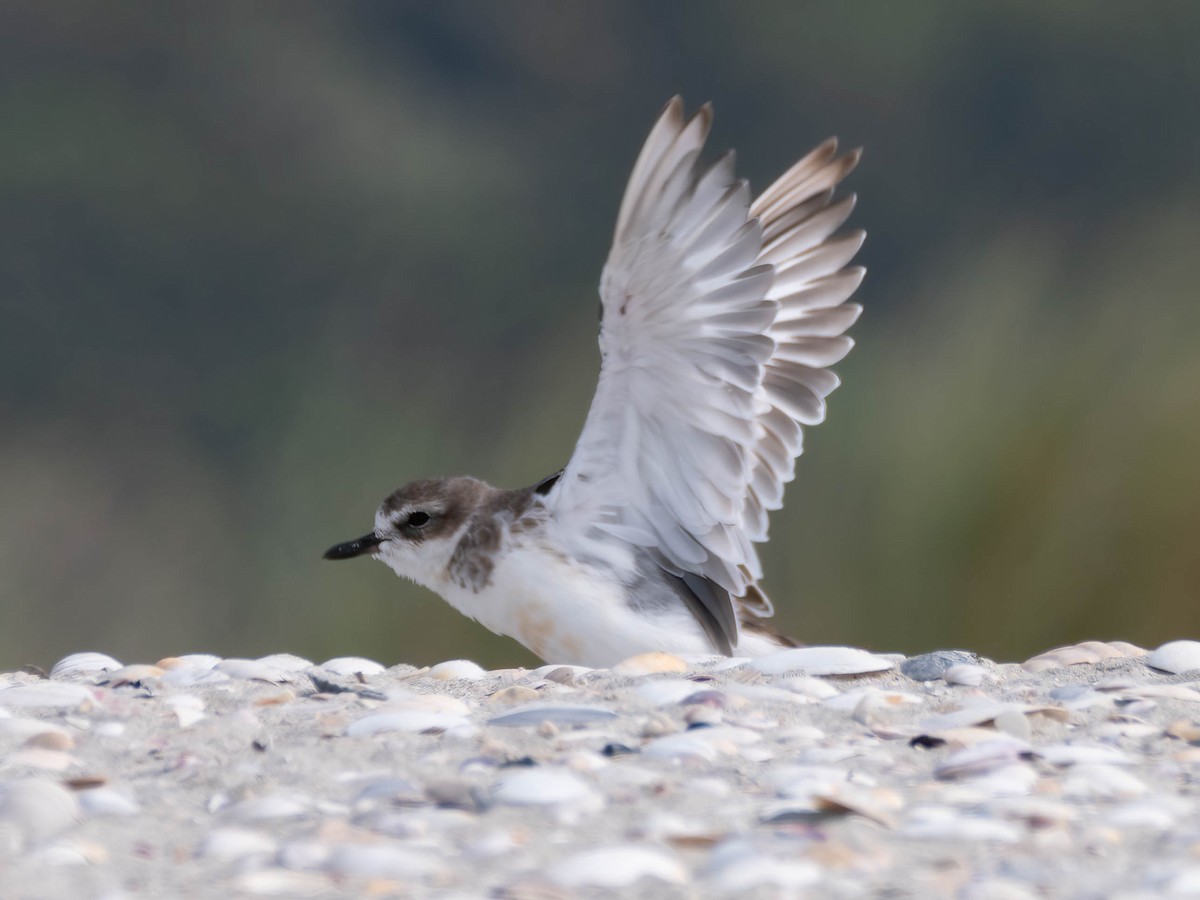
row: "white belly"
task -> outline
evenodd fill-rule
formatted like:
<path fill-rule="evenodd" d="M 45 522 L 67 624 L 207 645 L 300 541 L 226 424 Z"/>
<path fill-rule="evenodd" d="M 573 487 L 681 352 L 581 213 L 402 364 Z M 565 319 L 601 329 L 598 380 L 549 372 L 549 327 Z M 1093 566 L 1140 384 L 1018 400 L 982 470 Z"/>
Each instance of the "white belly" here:
<path fill-rule="evenodd" d="M 620 581 L 592 567 L 569 563 L 561 556 L 529 544 L 503 554 L 493 572 L 490 584 L 477 593 L 450 583 L 439 585 L 439 592 L 452 606 L 497 633 L 511 636 L 547 662 L 604 668 L 635 654 L 659 650 L 678 654 L 709 655 L 717 653 L 700 625 L 682 604 L 676 609 L 647 616 L 628 607 Z"/>
<path fill-rule="evenodd" d="M 605 667 L 640 653 L 661 652 L 695 656 L 719 655 L 701 626 L 684 605 L 651 614 L 634 610 L 626 603 L 623 584 L 609 572 L 574 563 L 532 544 L 511 549 L 498 559 L 489 585 L 477 593 L 447 581 L 436 589 L 450 605 L 498 634 L 515 638 L 544 660 L 567 665 Z M 758 636 L 745 635 L 734 653 L 740 656 L 756 656 L 782 648 Z"/>

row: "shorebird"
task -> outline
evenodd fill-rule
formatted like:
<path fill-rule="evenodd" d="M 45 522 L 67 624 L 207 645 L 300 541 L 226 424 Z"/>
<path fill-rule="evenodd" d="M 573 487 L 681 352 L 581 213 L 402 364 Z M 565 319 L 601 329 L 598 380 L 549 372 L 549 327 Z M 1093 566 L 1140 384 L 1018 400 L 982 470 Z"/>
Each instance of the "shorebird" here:
<path fill-rule="evenodd" d="M 838 155 L 836 139 L 827 140 L 798 162 L 756 199 L 736 173 L 732 150 L 705 166 L 699 160 L 713 120 L 709 104 L 687 119 L 679 96 L 664 108 L 637 158 L 618 213 L 613 244 L 601 277 L 600 373 L 596 393 L 573 454 L 564 469 L 525 489 L 502 490 L 469 476 L 415 481 L 391 493 L 377 510 L 372 532 L 326 551 L 327 560 L 368 555 L 440 595 L 458 610 L 499 634 L 511 636 L 548 662 L 604 667 L 637 653 L 755 656 L 796 645 L 763 622 L 775 610 L 758 583 L 763 573 L 754 545 L 768 539 L 768 512 L 779 508 L 802 446 L 803 428 L 824 421 L 827 397 L 840 383 L 829 368 L 854 346 L 845 333 L 862 311 L 849 301 L 866 271 L 849 265 L 866 236 L 859 230 L 838 233 L 856 203 L 853 194 L 836 200 L 834 189 L 858 162 L 860 150 Z"/>

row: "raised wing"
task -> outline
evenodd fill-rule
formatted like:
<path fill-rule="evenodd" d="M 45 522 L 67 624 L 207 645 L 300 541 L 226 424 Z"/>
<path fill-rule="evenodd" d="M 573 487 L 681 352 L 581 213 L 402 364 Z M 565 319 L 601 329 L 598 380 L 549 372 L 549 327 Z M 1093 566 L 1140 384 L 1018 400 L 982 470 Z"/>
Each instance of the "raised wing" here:
<path fill-rule="evenodd" d="M 783 485 L 793 477 L 794 457 L 802 451 L 801 427 L 824 419 L 824 399 L 839 382 L 825 367 L 842 358 L 853 344 L 843 334 L 861 310 L 844 302 L 862 279 L 863 269 L 843 269 L 862 243 L 861 231 L 830 239 L 852 210 L 853 196 L 831 205 L 833 187 L 856 165 L 857 152 L 836 158 L 836 142 L 828 141 L 788 171 L 752 205 L 747 183 L 736 178 L 732 152 L 703 169 L 697 163 L 713 119 L 708 105 L 687 121 L 678 96 L 666 106 L 637 160 L 619 211 L 613 246 L 602 276 L 601 373 L 591 409 L 571 460 L 546 499 L 558 524 L 584 532 L 598 528 L 646 549 L 663 569 L 685 582 L 697 602 L 689 602 L 721 650 L 738 644 L 736 605 L 756 615 L 771 615 L 770 603 L 754 584 L 762 573 L 753 543 L 767 538 L 767 513 L 782 504 Z"/>

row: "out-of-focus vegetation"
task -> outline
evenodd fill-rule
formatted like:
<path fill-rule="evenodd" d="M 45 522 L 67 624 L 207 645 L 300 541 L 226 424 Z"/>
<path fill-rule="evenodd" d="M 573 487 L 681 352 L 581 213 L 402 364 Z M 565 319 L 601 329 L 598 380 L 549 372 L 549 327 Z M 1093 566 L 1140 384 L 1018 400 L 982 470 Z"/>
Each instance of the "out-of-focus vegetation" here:
<path fill-rule="evenodd" d="M 377 565 L 322 563 L 324 547 L 367 530 L 378 499 L 413 476 L 470 472 L 499 484 L 529 484 L 567 459 L 595 384 L 595 286 L 626 174 L 657 109 L 675 92 L 717 106 L 714 151 L 736 144 L 743 172 L 759 187 L 830 132 L 867 150 L 850 186 L 863 197 L 855 221 L 869 229 L 863 318 L 827 423 L 815 431 L 763 558 L 782 627 L 804 640 L 911 651 L 961 644 L 1005 659 L 1092 636 L 1153 643 L 1200 631 L 1200 115 L 1200 6 L 1097 4 L 362 3 L 13 3 L 0 12 L 0 668 L 40 663 L 89 647 L 134 660 L 199 649 L 242 656 L 284 649 L 320 658 L 351 653 L 413 663 L 465 655 L 490 665 L 530 659 Z"/>

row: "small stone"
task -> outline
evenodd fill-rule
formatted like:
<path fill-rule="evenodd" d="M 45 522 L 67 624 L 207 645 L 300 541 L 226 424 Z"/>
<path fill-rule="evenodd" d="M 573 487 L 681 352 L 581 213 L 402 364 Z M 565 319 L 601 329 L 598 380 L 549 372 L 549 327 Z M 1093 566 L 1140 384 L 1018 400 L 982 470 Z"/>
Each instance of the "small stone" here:
<path fill-rule="evenodd" d="M 487 676 L 487 671 L 472 661 L 462 659 L 446 661 L 435 665 L 426 673 L 426 677 L 438 680 L 476 680 Z"/>
<path fill-rule="evenodd" d="M 682 885 L 688 882 L 688 871 L 678 859 L 664 851 L 640 845 L 629 844 L 594 849 L 572 855 L 553 864 L 545 873 L 550 880 L 567 888 L 595 888 L 614 889 L 631 887 L 646 878 L 672 885 Z"/>
<path fill-rule="evenodd" d="M 1012 709 L 1007 709 L 997 715 L 994 721 L 994 728 L 1022 742 L 1027 742 L 1031 739 L 1032 731 L 1027 716 L 1022 712 Z"/>
<path fill-rule="evenodd" d="M 651 652 L 633 656 L 619 662 L 610 669 L 614 674 L 626 676 L 640 676 L 664 673 L 681 673 L 687 671 L 687 663 L 678 657 L 673 655 L 661 652 Z"/>
<path fill-rule="evenodd" d="M 979 663 L 978 655 L 967 651 L 957 650 L 939 650 L 906 659 L 900 666 L 900 671 L 904 675 L 918 682 L 932 681 L 942 678 L 945 672 L 953 666 Z"/>
<path fill-rule="evenodd" d="M 1164 644 L 1153 651 L 1146 658 L 1146 664 L 1153 668 L 1175 674 L 1180 674 L 1186 672 L 1200 670 L 1200 641 L 1188 640 L 1178 640 Z"/>
<path fill-rule="evenodd" d="M 780 675 L 795 672 L 804 672 L 811 676 L 842 676 L 868 674 L 895 668 L 894 661 L 859 649 L 846 647 L 805 647 L 786 650 L 761 656 L 751 660 L 747 665 L 753 670 L 766 675 Z"/>
<path fill-rule="evenodd" d="M 535 689 L 522 685 L 510 685 L 496 691 L 489 696 L 487 702 L 493 704 L 525 703 L 538 700 L 541 695 Z"/>
<path fill-rule="evenodd" d="M 1165 734 L 1191 744 L 1200 744 L 1200 724 L 1186 719 L 1178 719 L 1166 728 Z"/>
<path fill-rule="evenodd" d="M 31 736 L 25 743 L 26 747 L 63 752 L 75 748 L 75 740 L 69 733 L 59 730 L 43 730 Z"/>
<path fill-rule="evenodd" d="M 120 669 L 123 665 L 112 657 L 102 653 L 94 652 L 82 652 L 69 655 L 59 660 L 53 667 L 50 673 L 50 679 L 61 678 L 76 675 L 93 675 L 98 673 Z"/>

